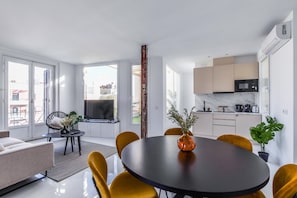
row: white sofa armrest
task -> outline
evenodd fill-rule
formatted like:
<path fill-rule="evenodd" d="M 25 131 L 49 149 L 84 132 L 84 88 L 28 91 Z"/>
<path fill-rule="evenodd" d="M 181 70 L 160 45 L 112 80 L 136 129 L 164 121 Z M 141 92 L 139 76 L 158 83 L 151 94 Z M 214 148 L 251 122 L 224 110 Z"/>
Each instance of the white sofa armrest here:
<path fill-rule="evenodd" d="M 54 150 L 53 143 L 49 142 L 45 142 L 17 147 L 13 149 L 8 149 L 1 152 L 0 153 L 0 189 L 2 189 L 10 185 L 11 185 L 47 170 L 54 166 Z"/>

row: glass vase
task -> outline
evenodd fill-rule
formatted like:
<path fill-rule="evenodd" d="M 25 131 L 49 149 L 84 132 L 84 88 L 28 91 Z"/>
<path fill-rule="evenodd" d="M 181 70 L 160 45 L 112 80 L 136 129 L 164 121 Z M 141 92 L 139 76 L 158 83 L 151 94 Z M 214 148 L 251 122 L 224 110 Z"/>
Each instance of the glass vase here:
<path fill-rule="evenodd" d="M 196 144 L 192 136 L 191 136 L 187 133 L 179 137 L 177 142 L 178 148 L 182 151 L 191 151 L 195 149 L 196 145 Z"/>

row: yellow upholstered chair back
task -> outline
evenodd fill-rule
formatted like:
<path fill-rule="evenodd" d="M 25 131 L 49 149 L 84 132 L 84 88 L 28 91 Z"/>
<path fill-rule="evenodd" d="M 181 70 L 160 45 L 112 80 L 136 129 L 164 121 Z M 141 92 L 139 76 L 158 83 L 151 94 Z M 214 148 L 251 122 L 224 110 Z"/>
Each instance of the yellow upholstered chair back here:
<path fill-rule="evenodd" d="M 100 198 L 156 198 L 158 197 L 157 193 L 154 187 L 142 182 L 132 175 L 126 171 L 123 172 L 116 176 L 111 183 L 109 188 L 107 184 L 107 163 L 103 155 L 96 151 L 94 151 L 89 154 L 88 159 L 88 163 L 90 168 L 92 172 L 93 180 L 97 189 Z"/>
<path fill-rule="evenodd" d="M 123 132 L 117 135 L 116 140 L 116 144 L 117 152 L 120 158 L 121 158 L 121 153 L 124 147 L 128 145 L 130 143 L 134 141 L 139 140 L 139 136 L 135 133 L 130 131 L 126 131 L 124 132 Z"/>
<path fill-rule="evenodd" d="M 233 134 L 226 134 L 222 135 L 218 137 L 217 136 L 217 141 L 218 140 L 230 143 L 231 144 L 235 145 L 252 152 L 252 150 L 253 150 L 251 141 L 246 138 L 245 137 Z"/>
<path fill-rule="evenodd" d="M 93 151 L 95 152 L 91 152 L 88 157 L 88 163 L 92 173 L 93 179 L 94 182 L 98 192 L 99 193 L 101 198 L 111 198 L 111 196 L 107 183 L 107 174 L 108 172 L 107 165 L 106 161 L 104 157 L 101 153 L 97 152 Z"/>
<path fill-rule="evenodd" d="M 273 180 L 273 197 L 276 198 L 293 198 L 295 194 L 296 197 L 297 195 L 297 164 L 287 164 L 280 167 L 275 174 Z"/>
<path fill-rule="evenodd" d="M 170 128 L 165 131 L 164 135 L 183 135 L 182 130 L 181 132 L 181 128 L 177 128 L 179 127 L 175 128 Z M 188 132 L 190 133 L 188 134 L 193 135 L 191 131 Z"/>

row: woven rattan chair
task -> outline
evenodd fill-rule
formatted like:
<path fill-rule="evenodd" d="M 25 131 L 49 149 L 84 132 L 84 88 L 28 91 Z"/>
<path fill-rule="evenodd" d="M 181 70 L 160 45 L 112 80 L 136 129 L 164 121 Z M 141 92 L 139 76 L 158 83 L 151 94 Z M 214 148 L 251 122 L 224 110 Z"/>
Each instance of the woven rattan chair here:
<path fill-rule="evenodd" d="M 56 111 L 49 114 L 46 119 L 46 124 L 48 128 L 48 132 L 46 136 L 49 142 L 50 140 L 51 142 L 51 138 L 56 137 L 60 137 L 61 131 L 62 129 L 63 131 L 64 127 L 61 123 L 61 122 L 67 115 L 67 114 L 61 111 Z"/>

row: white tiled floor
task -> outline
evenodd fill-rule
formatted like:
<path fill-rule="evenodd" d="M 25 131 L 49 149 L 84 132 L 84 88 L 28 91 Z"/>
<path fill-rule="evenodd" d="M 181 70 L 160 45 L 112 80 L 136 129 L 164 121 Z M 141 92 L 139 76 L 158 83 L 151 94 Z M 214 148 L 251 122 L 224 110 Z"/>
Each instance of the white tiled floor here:
<path fill-rule="evenodd" d="M 41 198 L 53 198 L 57 197 L 64 198 L 94 198 L 98 197 L 96 190 L 92 181 L 91 172 L 89 168 L 84 170 L 60 182 L 56 182 L 48 178 L 45 178 L 9 193 L 3 196 L 3 198 Z M 107 158 L 109 173 L 109 183 L 114 176 L 123 170 L 121 162 L 118 158 L 117 153 Z M 268 163 L 270 170 L 271 177 L 269 182 L 262 190 L 267 198 L 272 198 L 272 185 L 273 176 L 278 167 L 274 165 Z M 90 138 L 83 137 L 83 140 L 112 146 L 116 145 L 114 139 Z M 160 197 L 166 197 L 163 190 Z M 170 192 L 169 197 L 173 196 Z"/>

